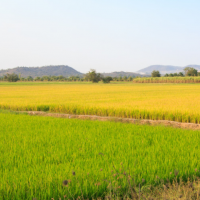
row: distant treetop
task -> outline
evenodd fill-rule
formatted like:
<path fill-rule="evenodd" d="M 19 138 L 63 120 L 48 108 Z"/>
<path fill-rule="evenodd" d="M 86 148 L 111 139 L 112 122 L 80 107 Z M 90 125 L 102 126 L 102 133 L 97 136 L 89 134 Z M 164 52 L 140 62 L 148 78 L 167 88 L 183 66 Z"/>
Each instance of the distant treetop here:
<path fill-rule="evenodd" d="M 153 72 L 152 70 L 151 76 L 154 77 L 160 77 L 161 76 L 159 71 L 154 70 Z"/>

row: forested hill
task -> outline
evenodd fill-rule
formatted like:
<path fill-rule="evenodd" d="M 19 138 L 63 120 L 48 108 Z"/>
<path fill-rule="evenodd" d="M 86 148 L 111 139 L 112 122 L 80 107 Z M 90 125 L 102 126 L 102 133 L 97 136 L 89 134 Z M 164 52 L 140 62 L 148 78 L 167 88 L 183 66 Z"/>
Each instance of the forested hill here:
<path fill-rule="evenodd" d="M 48 76 L 59 76 L 61 75 L 65 77 L 74 76 L 78 76 L 82 77 L 83 75 L 83 74 L 70 67 L 66 65 L 50 65 L 52 66 L 34 67 L 19 67 L 11 69 L 4 70 L 0 70 L 0 77 L 7 74 L 7 73 L 11 74 L 14 73 L 21 76 L 22 77 L 27 78 L 25 77 L 32 76 L 33 78 L 37 77 Z"/>

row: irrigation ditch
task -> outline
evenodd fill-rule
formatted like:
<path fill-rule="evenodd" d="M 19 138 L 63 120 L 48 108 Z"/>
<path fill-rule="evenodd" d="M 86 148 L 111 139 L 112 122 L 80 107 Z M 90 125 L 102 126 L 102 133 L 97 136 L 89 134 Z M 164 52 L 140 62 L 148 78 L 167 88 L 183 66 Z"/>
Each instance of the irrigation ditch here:
<path fill-rule="evenodd" d="M 163 120 L 157 120 L 139 119 L 128 118 L 110 117 L 105 116 L 87 115 L 82 115 L 68 114 L 56 113 L 52 113 L 41 111 L 19 111 L 16 113 L 26 113 L 29 115 L 35 115 L 49 117 L 63 118 L 74 119 L 90 120 L 107 121 L 119 122 L 126 123 L 130 123 L 144 125 L 159 125 L 170 126 L 175 128 L 179 128 L 196 130 L 200 130 L 200 124 L 190 123 L 185 123 L 173 121 Z"/>

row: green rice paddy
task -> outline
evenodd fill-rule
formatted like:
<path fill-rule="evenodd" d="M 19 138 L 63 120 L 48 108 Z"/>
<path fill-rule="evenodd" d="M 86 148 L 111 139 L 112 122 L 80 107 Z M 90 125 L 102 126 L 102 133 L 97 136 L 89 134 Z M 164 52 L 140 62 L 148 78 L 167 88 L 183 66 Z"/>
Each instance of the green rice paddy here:
<path fill-rule="evenodd" d="M 125 171 L 133 177 L 136 185 L 140 184 L 144 187 L 151 184 L 157 184 L 160 180 L 173 179 L 175 175 L 173 171 L 178 170 L 178 177 L 182 177 L 186 181 L 188 177 L 199 176 L 200 145 L 200 132 L 198 131 L 177 129 L 168 127 L 126 124 L 111 122 L 105 122 L 70 119 L 53 118 L 49 117 L 30 116 L 23 114 L 18 114 L 0 111 L 0 199 L 6 200 L 13 199 L 24 200 L 36 198 L 38 199 L 70 199 L 82 196 L 85 198 L 91 198 L 102 197 L 109 192 L 109 182 L 117 184 L 121 190 L 125 190 L 128 186 L 127 179 L 121 175 L 117 175 L 117 172 L 122 173 Z M 68 184 L 63 187 L 63 180 L 68 180 Z"/>

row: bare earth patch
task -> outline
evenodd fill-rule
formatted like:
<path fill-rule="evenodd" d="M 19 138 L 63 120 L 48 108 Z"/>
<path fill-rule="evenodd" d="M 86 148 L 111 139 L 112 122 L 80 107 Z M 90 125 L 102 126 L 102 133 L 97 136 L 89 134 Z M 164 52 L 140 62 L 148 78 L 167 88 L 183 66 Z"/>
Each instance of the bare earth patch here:
<path fill-rule="evenodd" d="M 51 113 L 40 111 L 23 111 L 19 113 L 26 113 L 30 115 L 47 116 L 51 117 L 64 118 L 69 118 L 67 119 L 73 118 L 87 120 L 109 121 L 121 122 L 126 123 L 140 124 L 153 125 L 160 125 L 169 126 L 177 128 L 191 129 L 194 130 L 200 130 L 200 124 L 190 123 L 185 123 L 172 121 L 162 120 L 151 120 L 139 119 L 125 118 L 111 117 L 107 117 L 92 115 L 83 115 L 65 114 L 55 113 Z"/>

